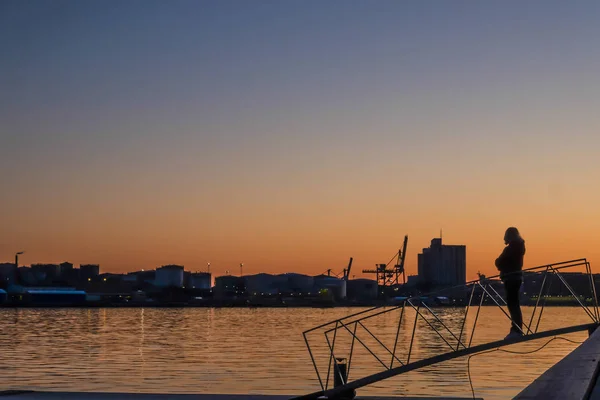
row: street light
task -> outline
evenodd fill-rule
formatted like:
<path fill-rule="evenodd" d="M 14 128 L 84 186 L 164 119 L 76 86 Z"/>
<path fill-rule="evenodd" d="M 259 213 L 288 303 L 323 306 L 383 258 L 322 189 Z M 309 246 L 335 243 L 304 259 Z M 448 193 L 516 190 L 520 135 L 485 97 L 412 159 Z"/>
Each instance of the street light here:
<path fill-rule="evenodd" d="M 18 256 L 24 254 L 24 251 L 20 251 L 15 254 L 15 268 L 19 269 L 18 268 Z"/>
<path fill-rule="evenodd" d="M 244 276 L 243 275 L 243 265 L 245 264 L 241 263 L 240 264 L 240 277 Z"/>
<path fill-rule="evenodd" d="M 210 273 L 210 267 L 211 263 L 209 261 L 207 264 L 207 272 Z"/>

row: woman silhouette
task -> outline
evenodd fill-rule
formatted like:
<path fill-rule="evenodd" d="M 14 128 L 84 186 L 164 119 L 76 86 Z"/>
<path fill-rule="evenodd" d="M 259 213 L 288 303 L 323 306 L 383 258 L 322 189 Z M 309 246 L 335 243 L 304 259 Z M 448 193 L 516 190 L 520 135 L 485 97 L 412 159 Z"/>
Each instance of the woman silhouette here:
<path fill-rule="evenodd" d="M 495 264 L 500 273 L 500 277 L 504 284 L 505 288 L 507 305 L 512 321 L 511 329 L 505 340 L 523 335 L 522 326 L 522 315 L 520 307 L 519 292 L 522 282 L 522 274 L 523 260 L 525 252 L 525 243 L 516 227 L 509 227 L 506 231 L 504 237 L 505 247 L 500 256 L 496 259 Z"/>

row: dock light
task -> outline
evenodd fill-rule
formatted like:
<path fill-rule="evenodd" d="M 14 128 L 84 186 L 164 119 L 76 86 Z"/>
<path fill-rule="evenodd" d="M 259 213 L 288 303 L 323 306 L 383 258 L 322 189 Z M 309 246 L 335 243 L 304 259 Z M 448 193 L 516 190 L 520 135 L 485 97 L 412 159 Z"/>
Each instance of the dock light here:
<path fill-rule="evenodd" d="M 91 278 L 88 278 L 88 282 L 91 282 Z"/>
<path fill-rule="evenodd" d="M 103 281 L 106 282 L 107 280 L 107 278 L 103 278 Z"/>

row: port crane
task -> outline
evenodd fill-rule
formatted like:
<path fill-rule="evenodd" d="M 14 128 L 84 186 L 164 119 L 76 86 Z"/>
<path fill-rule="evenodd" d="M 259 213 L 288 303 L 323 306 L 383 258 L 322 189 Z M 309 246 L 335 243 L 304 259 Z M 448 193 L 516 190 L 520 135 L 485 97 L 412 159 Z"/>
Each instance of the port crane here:
<path fill-rule="evenodd" d="M 353 261 L 353 257 L 350 257 L 348 265 L 342 272 L 342 279 L 346 281 L 348 281 Z M 325 274 L 322 275 L 332 276 L 332 269 L 327 269 Z M 339 278 L 339 274 L 333 273 L 334 276 Z"/>
<path fill-rule="evenodd" d="M 376 269 L 366 269 L 362 271 L 363 273 L 374 274 L 376 275 L 376 280 L 379 287 L 383 287 L 397 285 L 406 283 L 405 271 L 404 269 L 405 257 L 408 240 L 407 234 L 404 238 L 403 245 L 387 264 L 376 264 Z M 395 259 L 396 263 L 392 266 L 391 264 Z M 402 276 L 402 281 L 400 281 L 400 276 Z"/>

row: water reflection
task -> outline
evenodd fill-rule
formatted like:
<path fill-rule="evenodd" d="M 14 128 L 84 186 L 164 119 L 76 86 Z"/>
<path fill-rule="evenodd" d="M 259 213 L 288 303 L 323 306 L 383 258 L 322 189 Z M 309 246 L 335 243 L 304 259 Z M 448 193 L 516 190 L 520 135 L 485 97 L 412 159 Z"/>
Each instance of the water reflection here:
<path fill-rule="evenodd" d="M 0 356 L 3 372 L 0 376 L 0 389 L 30 389 L 182 393 L 239 393 L 294 394 L 315 390 L 318 385 L 301 333 L 305 329 L 358 310 L 355 309 L 173 309 L 0 309 Z M 531 356 L 518 356 L 496 353 L 474 358 L 471 362 L 471 372 L 478 395 L 487 398 L 505 398 L 513 395 L 573 349 L 576 345 L 555 340 L 547 348 Z M 449 396 L 469 396 L 470 392 L 466 375 L 466 358 L 457 360 L 409 373 L 364 389 L 361 394 L 436 396 L 442 393 Z M 499 339 L 507 333 L 508 325 L 501 311 L 486 307 L 479 318 L 474 344 Z M 448 351 L 450 347 L 421 319 L 411 358 L 415 360 Z M 583 310 L 560 307 L 545 309 L 542 329 L 589 322 Z M 389 348 L 393 348 L 399 315 L 389 313 L 364 324 Z M 355 348 L 351 374 L 354 378 L 382 370 L 381 364 L 358 343 Z M 415 313 L 407 309 L 397 343 L 399 358 L 406 360 Z M 440 319 L 457 337 L 460 332 L 464 310 L 440 310 Z M 363 330 L 360 338 L 388 365 L 392 356 Z M 352 336 L 346 332 L 337 338 L 340 351 L 349 351 Z M 328 355 L 326 345 L 315 351 L 321 365 L 327 365 Z M 521 351 L 539 347 L 543 341 L 514 346 Z M 475 315 L 470 315 L 463 336 L 468 338 Z M 425 311 L 423 315 L 438 329 L 444 327 Z M 568 335 L 576 340 L 585 340 L 586 333 Z M 457 342 L 448 331 L 443 335 L 450 343 Z"/>

